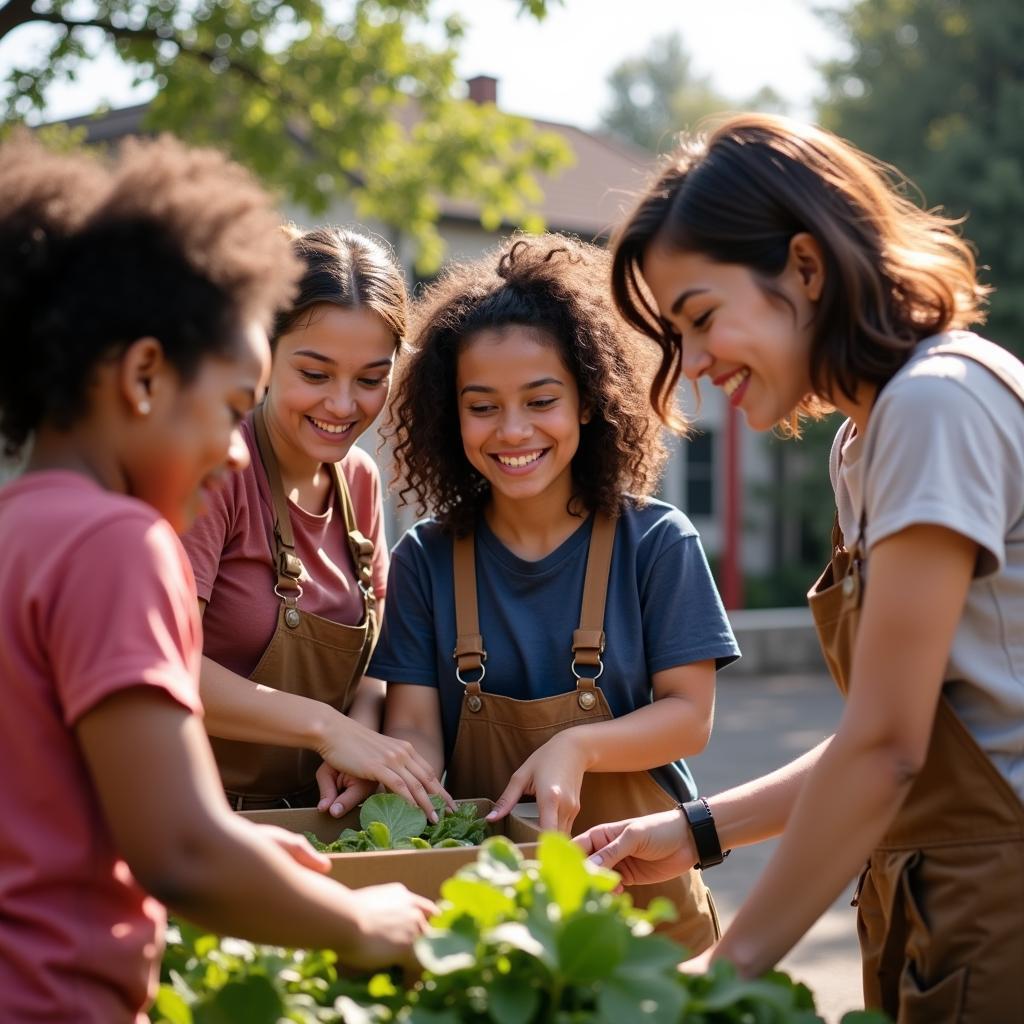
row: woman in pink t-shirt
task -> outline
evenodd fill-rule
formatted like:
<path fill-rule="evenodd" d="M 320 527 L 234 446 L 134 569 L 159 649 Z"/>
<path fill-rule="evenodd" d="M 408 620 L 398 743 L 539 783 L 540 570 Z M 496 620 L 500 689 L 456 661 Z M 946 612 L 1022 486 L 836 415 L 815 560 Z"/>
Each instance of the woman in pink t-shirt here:
<path fill-rule="evenodd" d="M 200 682 L 207 728 L 230 804 L 238 810 L 311 805 L 340 816 L 382 785 L 419 804 L 436 819 L 429 795 L 444 792 L 432 770 L 407 742 L 380 735 L 384 683 L 364 676 L 383 610 L 388 565 L 379 474 L 374 461 L 353 443 L 371 426 L 387 399 L 393 366 L 406 327 L 406 295 L 403 274 L 383 245 L 363 235 L 327 226 L 293 237 L 293 251 L 305 267 L 296 299 L 277 319 L 271 337 L 273 363 L 266 398 L 241 425 L 251 463 L 212 498 L 183 543 L 192 562 L 204 619 L 204 655 Z"/>
<path fill-rule="evenodd" d="M 432 905 L 397 885 L 351 891 L 323 876 L 330 865 L 300 838 L 245 822 L 226 807 L 201 721 L 198 688 L 201 629 L 191 571 L 176 534 L 194 518 L 201 497 L 250 459 L 238 427 L 263 388 L 270 362 L 265 325 L 289 294 L 299 269 L 277 230 L 268 199 L 244 171 L 213 152 L 190 151 L 171 139 L 125 144 L 112 167 L 83 156 L 49 154 L 25 135 L 0 146 L 0 428 L 7 454 L 17 454 L 32 440 L 24 472 L 0 491 L 0 671 L 5 697 L 0 723 L 0 776 L 6 780 L 0 848 L 0 1020 L 140 1023 L 155 987 L 166 905 L 203 926 L 258 941 L 336 949 L 348 963 L 371 966 L 404 960 Z"/>

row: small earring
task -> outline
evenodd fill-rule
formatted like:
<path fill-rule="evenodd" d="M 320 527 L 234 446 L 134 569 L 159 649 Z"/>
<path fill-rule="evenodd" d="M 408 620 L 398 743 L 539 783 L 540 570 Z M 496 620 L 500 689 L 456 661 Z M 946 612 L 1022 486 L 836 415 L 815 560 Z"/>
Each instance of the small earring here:
<path fill-rule="evenodd" d="M 148 399 L 142 399 L 137 405 L 137 411 L 140 416 L 147 416 L 151 411 L 151 405 Z"/>

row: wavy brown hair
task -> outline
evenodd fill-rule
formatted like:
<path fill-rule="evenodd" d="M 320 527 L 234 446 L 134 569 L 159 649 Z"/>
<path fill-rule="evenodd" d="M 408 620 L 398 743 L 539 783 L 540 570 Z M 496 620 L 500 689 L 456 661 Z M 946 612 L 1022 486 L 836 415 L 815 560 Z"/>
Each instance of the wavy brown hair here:
<path fill-rule="evenodd" d="M 271 334 L 272 348 L 281 336 L 299 327 L 308 325 L 324 303 L 348 309 L 359 308 L 371 310 L 379 315 L 393 334 L 397 348 L 406 335 L 408 307 L 404 275 L 389 248 L 375 238 L 335 226 L 320 226 L 304 233 L 290 224 L 286 232 L 291 236 L 293 252 L 303 263 L 304 269 L 297 295 L 291 305 L 278 313 Z"/>
<path fill-rule="evenodd" d="M 474 262 L 453 265 L 412 307 L 411 354 L 396 385 L 384 434 L 392 441 L 402 504 L 415 504 L 419 515 L 430 510 L 450 532 L 467 533 L 491 495 L 489 485 L 467 460 L 461 442 L 456 381 L 458 356 L 479 332 L 517 325 L 537 328 L 539 337 L 550 337 L 578 386 L 581 407 L 591 411 L 591 419 L 580 427 L 580 445 L 570 465 L 575 489 L 569 508 L 575 515 L 594 509 L 617 515 L 627 492 L 641 499 L 654 488 L 667 455 L 660 428 L 647 397 L 651 367 L 646 339 L 629 329 L 614 310 L 606 286 L 611 261 L 605 250 L 560 235 L 520 236 Z"/>
<path fill-rule="evenodd" d="M 860 382 L 882 387 L 906 361 L 914 345 L 925 337 L 982 320 L 986 288 L 978 284 L 973 251 L 955 230 L 959 222 L 918 206 L 906 195 L 908 183 L 894 170 L 827 131 L 776 116 L 745 114 L 730 118 L 706 136 L 693 139 L 665 158 L 661 169 L 613 239 L 612 294 L 626 321 L 658 343 L 662 361 L 651 387 L 651 401 L 666 423 L 674 421 L 670 401 L 680 377 L 683 337 L 659 313 L 643 281 L 643 260 L 653 241 L 678 251 L 700 253 L 713 261 L 747 266 L 766 293 L 781 297 L 773 283 L 785 267 L 792 237 L 808 231 L 823 249 L 826 271 L 824 288 L 814 314 L 810 375 L 814 390 L 782 427 L 796 433 L 800 414 L 818 415 L 837 392 L 852 399 Z"/>

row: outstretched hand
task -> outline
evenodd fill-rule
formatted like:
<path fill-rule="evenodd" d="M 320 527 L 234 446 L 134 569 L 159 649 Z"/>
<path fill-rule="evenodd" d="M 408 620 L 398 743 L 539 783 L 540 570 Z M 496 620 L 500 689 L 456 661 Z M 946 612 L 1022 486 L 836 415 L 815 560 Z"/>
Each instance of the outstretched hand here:
<path fill-rule="evenodd" d="M 571 737 L 572 729 L 554 737 L 535 751 L 511 777 L 504 791 L 487 817 L 487 821 L 496 821 L 506 816 L 525 794 L 535 794 L 539 815 L 539 827 L 543 830 L 556 830 L 569 834 L 580 809 L 580 793 L 586 768 L 585 756 Z"/>
<path fill-rule="evenodd" d="M 430 799 L 431 795 L 440 795 L 453 810 L 454 803 L 427 762 L 408 741 L 383 735 L 345 716 L 339 716 L 338 728 L 333 728 L 319 752 L 324 761 L 335 773 L 333 780 L 326 774 L 317 773 L 321 799 L 318 806 L 340 816 L 374 791 L 378 783 L 422 809 L 430 821 L 437 821 L 437 816 Z M 374 788 L 367 791 L 367 785 L 372 782 Z"/>
<path fill-rule="evenodd" d="M 697 861 L 690 828 L 681 811 L 673 810 L 607 824 L 597 825 L 575 838 L 594 864 L 617 871 L 625 885 L 653 884 L 677 877 L 691 869 Z"/>

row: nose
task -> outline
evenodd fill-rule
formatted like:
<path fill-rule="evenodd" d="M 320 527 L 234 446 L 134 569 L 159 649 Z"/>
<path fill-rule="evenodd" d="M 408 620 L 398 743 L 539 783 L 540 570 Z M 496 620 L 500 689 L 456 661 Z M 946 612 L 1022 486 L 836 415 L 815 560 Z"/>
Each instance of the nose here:
<path fill-rule="evenodd" d="M 528 418 L 518 409 L 507 409 L 502 416 L 497 429 L 497 435 L 500 440 L 511 445 L 522 444 L 532 433 L 532 426 Z"/>
<path fill-rule="evenodd" d="M 325 410 L 334 416 L 341 418 L 349 417 L 354 414 L 356 407 L 353 392 L 348 383 L 339 381 L 337 385 L 325 398 L 324 402 Z"/>
<path fill-rule="evenodd" d="M 248 447 L 239 429 L 235 427 L 231 434 L 226 461 L 228 467 L 233 471 L 238 472 L 247 468 L 251 461 Z"/>
<path fill-rule="evenodd" d="M 708 351 L 698 343 L 689 339 L 684 345 L 680 341 L 681 351 L 681 365 L 683 373 L 689 380 L 695 381 L 708 371 L 714 361 Z"/>

